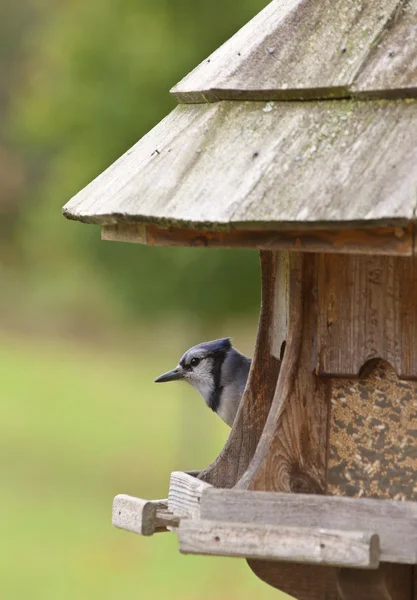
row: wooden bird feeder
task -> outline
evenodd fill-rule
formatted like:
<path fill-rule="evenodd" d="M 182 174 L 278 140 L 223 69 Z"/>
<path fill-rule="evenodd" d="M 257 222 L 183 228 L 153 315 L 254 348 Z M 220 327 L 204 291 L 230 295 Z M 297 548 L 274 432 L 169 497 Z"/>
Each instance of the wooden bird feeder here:
<path fill-rule="evenodd" d="M 167 501 L 147 501 L 120 495 L 114 501 L 113 524 L 144 535 L 168 529 L 177 533 L 181 552 L 245 557 L 258 577 L 301 600 L 417 599 L 417 426 L 417 265 L 415 241 L 417 202 L 417 1 L 381 0 L 275 0 L 172 90 L 180 105 L 136 145 L 67 204 L 63 212 L 68 218 L 101 225 L 103 239 L 166 246 L 172 245 L 259 249 L 261 258 L 262 300 L 258 335 L 248 383 L 229 439 L 216 461 L 199 474 L 173 473 Z"/>

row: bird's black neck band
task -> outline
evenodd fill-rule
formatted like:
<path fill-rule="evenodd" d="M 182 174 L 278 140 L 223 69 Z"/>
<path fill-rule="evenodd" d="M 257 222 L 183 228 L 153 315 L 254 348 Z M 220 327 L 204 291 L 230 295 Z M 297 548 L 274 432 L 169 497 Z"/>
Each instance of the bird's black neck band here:
<path fill-rule="evenodd" d="M 226 352 L 224 350 L 220 350 L 215 353 L 213 363 L 212 370 L 213 384 L 213 388 L 212 392 L 210 396 L 208 405 L 213 411 L 217 413 L 220 403 L 221 397 L 223 390 L 223 386 L 221 386 L 221 370 L 226 356 Z"/>

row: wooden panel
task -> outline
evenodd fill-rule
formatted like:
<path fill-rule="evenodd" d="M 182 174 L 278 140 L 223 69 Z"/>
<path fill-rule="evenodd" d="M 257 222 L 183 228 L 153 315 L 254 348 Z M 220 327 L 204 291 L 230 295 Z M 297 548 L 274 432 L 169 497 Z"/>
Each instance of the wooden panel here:
<path fill-rule="evenodd" d="M 417 382 L 399 381 L 390 367 L 385 363 L 378 361 L 367 378 L 355 381 L 342 379 L 333 381 L 332 410 L 330 425 L 328 487 L 329 493 L 347 496 L 357 496 L 417 500 Z"/>
<path fill-rule="evenodd" d="M 313 529 L 297 527 L 274 526 L 234 523 L 222 523 L 218 521 L 196 521 L 185 519 L 180 522 L 178 533 L 180 551 L 185 553 L 230 556 L 317 564 L 375 569 L 379 563 L 379 540 L 376 534 L 354 531 L 334 531 L 327 529 Z"/>
<path fill-rule="evenodd" d="M 407 95 L 408 97 L 417 95 L 417 0 L 402 3 L 402 9 L 397 12 L 394 22 L 381 39 L 373 52 L 371 52 L 365 65 L 352 88 L 352 92 L 356 95 L 363 94 L 367 96 L 373 95 L 397 97 Z"/>
<path fill-rule="evenodd" d="M 348 90 L 371 51 L 403 2 L 396 0 L 388 0 L 348 2 L 341 0 L 275 0 L 233 37 L 175 86 L 171 92 L 181 102 L 212 102 L 218 100 L 288 99 L 304 98 L 347 97 Z"/>
<path fill-rule="evenodd" d="M 338 569 L 330 567 L 311 565 L 302 565 L 295 563 L 291 563 L 275 564 L 267 561 L 253 560 L 248 561 L 249 566 L 259 578 L 274 587 L 292 596 L 296 595 L 297 600 L 340 600 L 336 586 L 336 579 Z"/>
<path fill-rule="evenodd" d="M 413 591 L 414 593 L 409 596 L 413 599 L 411 600 L 417 600 L 417 566 L 414 566 L 413 569 Z"/>
<path fill-rule="evenodd" d="M 361 371 L 361 378 L 337 379 L 332 380 L 332 405 L 329 442 L 328 492 L 345 496 L 370 496 L 380 498 L 415 499 L 417 490 L 416 452 L 417 434 L 417 383 L 412 381 L 399 381 L 391 367 L 383 360 L 370 360 Z M 346 266 L 338 265 L 339 286 L 336 294 L 333 277 L 328 280 L 327 324 L 329 345 L 339 345 L 340 367 L 345 362 L 344 372 L 349 372 L 346 348 L 350 344 L 350 354 L 361 361 L 379 355 L 390 361 L 400 375 L 415 378 L 416 292 L 415 259 L 373 258 L 358 257 L 356 262 L 350 257 L 346 257 Z M 394 565 L 386 563 L 374 574 L 342 570 L 338 575 L 338 591 L 343 600 L 374 599 L 403 600 L 412 598 L 412 568 L 404 565 Z M 333 335 L 343 322 L 338 342 Z M 323 257 L 324 262 L 338 261 L 337 257 Z M 320 334 L 325 340 L 326 330 L 320 327 Z M 340 277 L 341 268 L 346 276 L 343 283 Z M 324 353 L 329 349 L 323 344 Z M 345 319 L 346 312 L 351 314 Z"/>
<path fill-rule="evenodd" d="M 320 375 L 357 375 L 364 363 L 379 356 L 388 361 L 402 378 L 417 378 L 417 258 L 371 257 L 326 255 L 320 257 L 319 276 L 319 316 L 318 367 Z"/>
<path fill-rule="evenodd" d="M 102 226 L 102 239 L 109 241 L 130 242 L 158 246 L 180 246 L 218 248 L 249 248 L 290 251 L 325 252 L 382 255 L 400 255 L 411 256 L 413 252 L 413 239 L 412 226 L 338 230 L 296 230 L 290 231 L 248 230 L 217 231 L 177 228 L 163 228 L 152 225 L 127 223 L 120 223 L 113 226 Z"/>
<path fill-rule="evenodd" d="M 265 427 L 256 451 L 249 468 L 237 484 L 237 488 L 244 489 L 274 491 L 323 493 L 325 489 L 328 408 L 326 392 L 329 383 L 317 378 L 314 373 L 314 366 L 316 361 L 315 344 L 317 311 L 316 307 L 317 287 L 317 256 L 296 254 L 291 256 L 292 266 L 290 274 L 289 299 L 289 330 L 284 357 L 278 380 L 274 398 Z"/>
<path fill-rule="evenodd" d="M 355 228 L 365 226 L 405 226 L 413 219 L 416 206 L 417 165 L 417 102 L 400 101 L 384 102 L 323 101 L 266 104 L 255 102 L 223 102 L 212 105 L 179 106 L 136 145 L 66 205 L 63 213 L 69 218 L 105 225 L 115 225 L 119 222 L 142 222 L 167 227 L 210 230 L 227 230 L 231 227 L 253 229 L 261 226 L 278 230 L 300 229 Z"/>
<path fill-rule="evenodd" d="M 178 517 L 190 517 L 198 519 L 200 516 L 200 501 L 203 490 L 210 488 L 209 484 L 184 472 L 173 472 L 171 475 L 169 492 L 168 497 L 168 509 Z"/>
<path fill-rule="evenodd" d="M 375 572 L 351 569 L 341 569 L 338 575 L 338 580 L 337 585 L 341 600 L 412 600 L 413 591 L 411 571 L 408 567 L 401 565 L 384 564 Z"/>
<path fill-rule="evenodd" d="M 226 488 L 232 487 L 246 470 L 255 451 L 265 424 L 274 393 L 280 365 L 278 358 L 282 344 L 286 340 L 287 326 L 288 297 L 287 282 L 289 263 L 288 256 L 267 251 L 260 251 L 262 285 L 261 308 L 256 345 L 247 384 L 228 440 L 223 450 L 214 462 L 199 475 L 200 478 L 218 487 Z"/>
<path fill-rule="evenodd" d="M 201 519 L 269 525 L 292 526 L 315 528 L 327 528 L 337 530 L 349 530 L 366 531 L 370 528 L 379 535 L 381 548 L 381 561 L 413 564 L 417 563 L 417 503 L 386 500 L 384 501 L 360 498 L 336 497 L 305 494 L 285 494 L 273 492 L 258 492 L 238 490 L 223 490 L 211 488 L 203 493 L 201 501 Z"/>

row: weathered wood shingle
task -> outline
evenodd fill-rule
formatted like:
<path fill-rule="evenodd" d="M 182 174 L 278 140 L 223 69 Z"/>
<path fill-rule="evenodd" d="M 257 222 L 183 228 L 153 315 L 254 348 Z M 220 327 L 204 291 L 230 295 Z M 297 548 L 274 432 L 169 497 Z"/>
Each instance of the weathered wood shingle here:
<path fill-rule="evenodd" d="M 172 90 L 182 104 L 114 164 L 63 207 L 65 217 L 106 226 L 105 239 L 132 239 L 149 243 L 162 243 L 161 229 L 153 242 L 148 228 L 142 237 L 136 232 L 115 233 L 108 228 L 139 222 L 176 232 L 176 239 L 185 239 L 186 231 L 219 231 L 268 229 L 273 232 L 319 229 L 407 226 L 410 237 L 417 207 L 417 0 L 275 0 Z M 361 250 L 359 238 L 353 244 L 343 245 L 343 251 Z M 239 246 L 239 240 L 222 240 L 217 244 Z M 250 247 L 271 247 L 271 238 L 266 245 L 246 242 Z M 409 244 L 393 253 L 410 254 Z"/>
<path fill-rule="evenodd" d="M 404 224 L 414 219 L 417 206 L 417 100 L 381 101 L 345 101 L 291 102 L 289 103 L 225 102 L 203 105 L 181 105 L 107 170 L 69 202 L 64 210 L 67 217 L 87 222 L 105 224 L 140 221 L 166 226 L 201 227 L 208 229 L 266 226 L 280 228 L 296 227 L 386 224 Z"/>
<path fill-rule="evenodd" d="M 352 92 L 357 95 L 363 94 L 368 96 L 403 97 L 417 96 L 417 0 L 412 0 L 405 4 L 398 13 L 392 26 L 381 39 L 374 52 L 370 53 L 369 59 L 352 87 Z"/>
<path fill-rule="evenodd" d="M 239 99 L 254 100 L 324 98 L 341 98 L 367 92 L 384 97 L 394 89 L 401 97 L 416 93 L 417 72 L 415 68 L 417 49 L 417 13 L 415 3 L 398 0 L 274 0 L 250 22 L 172 89 L 172 93 L 181 102 L 201 102 Z"/>

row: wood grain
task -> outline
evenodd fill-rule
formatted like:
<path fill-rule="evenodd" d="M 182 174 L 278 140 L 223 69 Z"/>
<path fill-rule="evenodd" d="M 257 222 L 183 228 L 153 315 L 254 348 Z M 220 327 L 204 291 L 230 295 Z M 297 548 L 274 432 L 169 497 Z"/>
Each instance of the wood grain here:
<path fill-rule="evenodd" d="M 417 487 L 415 458 L 417 434 L 416 403 L 417 383 L 413 381 L 400 381 L 388 363 L 372 356 L 380 356 L 387 359 L 401 377 L 416 378 L 414 351 L 415 339 L 416 273 L 414 259 L 402 259 L 397 262 L 394 257 L 360 257 L 356 260 L 346 256 L 340 264 L 331 266 L 323 283 L 325 287 L 327 332 L 322 321 L 318 335 L 324 339 L 322 350 L 328 356 L 340 356 L 339 368 L 348 374 L 354 363 L 348 360 L 347 345 L 355 361 L 368 361 L 360 371 L 361 378 L 344 377 L 332 380 L 332 407 L 329 431 L 329 453 L 328 492 L 345 496 L 388 498 L 411 500 L 416 498 Z M 384 563 L 376 573 L 365 575 L 358 571 L 340 571 L 337 578 L 340 597 L 344 600 L 399 599 L 411 599 L 413 594 L 413 569 L 409 566 Z M 321 259 L 328 265 L 338 258 L 329 255 Z M 341 337 L 337 340 L 334 335 L 338 329 Z"/>
<path fill-rule="evenodd" d="M 120 222 L 141 222 L 167 228 L 172 227 L 218 231 L 236 228 L 253 230 L 260 226 L 276 230 L 345 228 L 408 226 L 413 219 L 416 208 L 417 160 L 417 101 L 333 101 L 277 103 L 273 105 L 255 102 L 221 102 L 216 104 L 179 106 L 130 150 L 76 196 L 64 208 L 65 217 L 87 222 L 113 226 Z"/>
<path fill-rule="evenodd" d="M 199 554 L 241 557 L 325 565 L 366 568 L 375 569 L 379 563 L 379 540 L 377 535 L 368 532 L 354 531 L 338 531 L 326 529 L 233 523 L 225 523 L 214 521 L 182 519 L 180 524 L 178 534 L 180 551 L 189 554 Z"/>
<path fill-rule="evenodd" d="M 417 258 L 378 257 L 322 255 L 319 262 L 319 284 L 318 291 L 319 299 L 318 370 L 320 375 L 346 375 L 356 376 L 367 361 L 378 357 L 384 359 L 392 365 L 400 378 L 417 379 Z"/>
<path fill-rule="evenodd" d="M 411 256 L 413 252 L 413 237 L 412 226 L 404 227 L 373 227 L 361 229 L 297 230 L 282 231 L 270 230 L 243 230 L 217 231 L 177 228 L 164 228 L 142 223 L 120 223 L 116 225 L 102 227 L 102 240 L 145 244 L 153 246 L 181 246 L 215 248 L 250 248 L 288 251 L 385 255 L 398 255 Z"/>
<path fill-rule="evenodd" d="M 317 256 L 296 254 L 291 256 L 290 284 L 288 296 L 290 300 L 288 334 L 285 352 L 271 409 L 256 451 L 247 471 L 239 481 L 236 488 L 269 491 L 324 493 L 326 484 L 326 456 L 328 413 L 327 393 L 328 383 L 317 378 L 314 373 L 316 359 L 315 340 L 317 324 L 317 309 L 316 305 L 317 289 Z"/>
<path fill-rule="evenodd" d="M 381 561 L 411 564 L 417 564 L 417 503 L 388 500 L 381 500 L 305 494 L 287 494 L 272 492 L 229 490 L 211 488 L 204 491 L 201 500 L 201 519 L 267 525 L 293 526 L 323 529 L 368 531 L 370 527 L 380 538 Z"/>
<path fill-rule="evenodd" d="M 255 451 L 265 424 L 274 393 L 280 365 L 279 356 L 282 343 L 286 340 L 287 317 L 287 304 L 286 279 L 288 272 L 288 256 L 268 251 L 260 252 L 262 286 L 261 307 L 256 345 L 247 384 L 228 440 L 223 450 L 214 462 L 198 475 L 201 479 L 218 487 L 226 488 L 233 487 L 239 478 L 246 470 Z"/>
<path fill-rule="evenodd" d="M 388 97 L 417 96 L 417 0 L 411 0 L 402 4 L 401 8 L 397 12 L 391 25 L 370 52 L 367 60 L 351 89 L 353 94 L 357 96 L 380 96 Z"/>
<path fill-rule="evenodd" d="M 232 100 L 334 98 L 347 97 L 351 92 L 351 87 L 374 49 L 390 28 L 396 29 L 395 19 L 404 2 L 393 0 L 382 0 L 351 2 L 340 0 L 308 0 L 296 1 L 274 0 L 258 15 L 171 90 L 176 99 L 181 102 L 211 102 L 219 100 Z M 377 88 L 381 97 L 386 87 L 393 87 L 398 76 L 396 70 L 411 70 L 410 53 L 402 52 L 399 56 L 397 69 L 388 70 L 383 85 Z M 403 79 L 405 87 L 415 87 L 415 79 L 412 75 Z M 366 77 L 361 86 L 375 90 L 375 86 Z M 399 34 L 393 33 L 393 38 L 405 32 L 400 28 Z M 410 20 L 414 25 L 417 21 L 412 14 Z"/>
<path fill-rule="evenodd" d="M 314 374 L 316 356 L 315 341 L 317 325 L 317 258 L 314 254 L 290 254 L 290 261 L 288 334 L 285 352 L 271 409 L 256 451 L 248 469 L 236 485 L 236 489 L 264 490 L 271 491 L 323 493 L 325 489 L 328 408 L 327 397 L 327 382 L 319 380 Z M 249 561 L 249 565 L 259 577 L 268 583 L 303 600 L 309 597 L 304 595 L 304 580 L 308 575 L 305 565 L 294 565 L 289 576 L 285 564 L 254 562 Z M 318 596 L 331 585 L 322 578 L 323 589 L 315 586 Z M 298 575 L 292 578 L 296 570 Z"/>
<path fill-rule="evenodd" d="M 203 481 L 184 472 L 177 471 L 171 474 L 168 498 L 168 507 L 170 511 L 180 518 L 185 517 L 189 517 L 197 519 L 200 517 L 200 503 L 202 492 L 211 485 Z"/>

